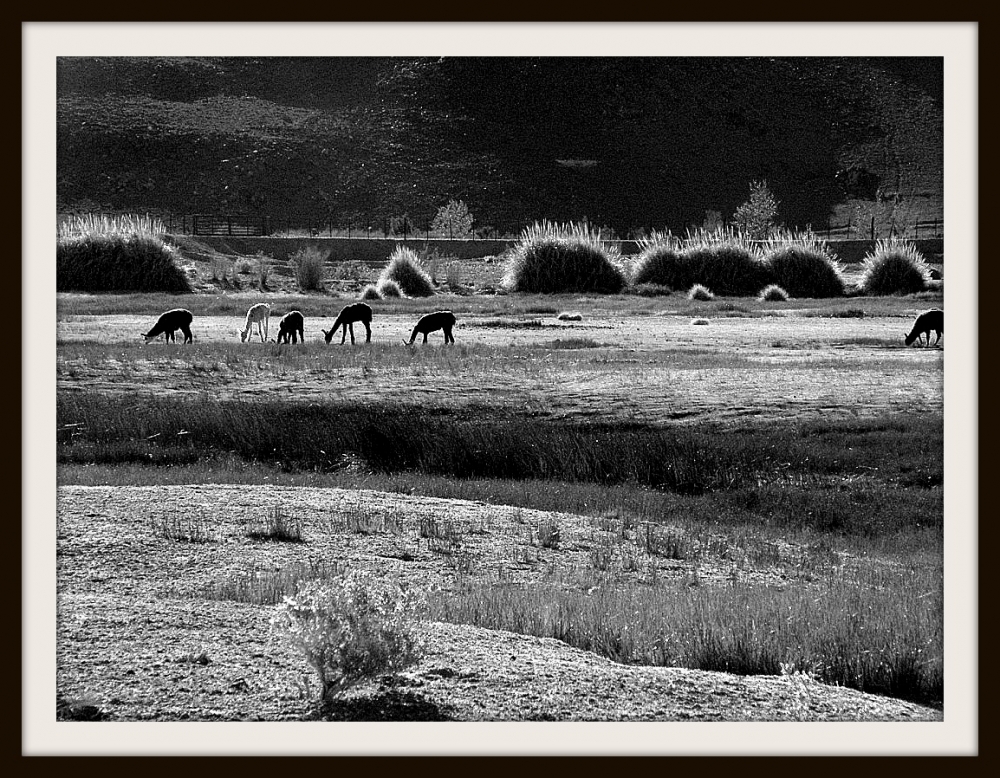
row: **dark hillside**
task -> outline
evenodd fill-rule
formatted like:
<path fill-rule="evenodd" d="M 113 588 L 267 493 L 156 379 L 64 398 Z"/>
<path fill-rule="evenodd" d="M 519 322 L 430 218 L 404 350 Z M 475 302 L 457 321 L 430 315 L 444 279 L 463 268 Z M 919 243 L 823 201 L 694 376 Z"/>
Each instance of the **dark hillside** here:
<path fill-rule="evenodd" d="M 465 199 L 481 227 L 510 228 L 534 219 L 588 219 L 619 230 L 647 226 L 680 230 L 703 222 L 709 210 L 728 218 L 748 194 L 750 181 L 765 179 L 781 203 L 779 217 L 790 226 L 875 218 L 881 223 L 940 217 L 942 194 L 942 130 L 940 61 L 928 59 L 618 58 L 62 58 L 58 65 L 58 190 L 60 207 L 263 215 L 310 224 L 377 221 L 406 214 L 421 227 L 448 198 Z"/>

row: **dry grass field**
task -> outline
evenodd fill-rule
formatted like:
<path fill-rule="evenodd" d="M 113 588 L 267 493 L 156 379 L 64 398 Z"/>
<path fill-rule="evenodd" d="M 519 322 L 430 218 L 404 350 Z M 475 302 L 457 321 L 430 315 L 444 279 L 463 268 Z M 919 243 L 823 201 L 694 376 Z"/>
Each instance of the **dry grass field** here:
<path fill-rule="evenodd" d="M 187 297 L 59 295 L 56 370 L 59 435 L 57 572 L 59 717 L 113 721 L 512 720 L 613 721 L 942 720 L 942 523 L 943 347 L 904 348 L 903 337 L 919 310 L 942 306 L 942 296 L 763 302 L 742 297 L 695 303 L 681 297 L 493 295 L 498 265 L 475 260 L 449 271 L 472 291 L 420 300 L 373 301 L 372 343 L 324 344 L 322 332 L 370 277 L 305 296 L 285 287 L 263 293 L 208 285 Z M 423 592 L 422 660 L 407 671 L 382 677 L 322 706 L 309 665 L 272 634 L 269 617 L 297 582 L 345 569 L 369 570 Z M 305 344 L 239 342 L 244 312 L 261 299 L 272 302 L 271 337 L 283 312 L 305 313 Z M 180 305 L 194 311 L 193 345 L 141 341 L 159 311 Z M 452 348 L 437 331 L 426 345 L 401 343 L 422 312 L 450 308 L 459 319 Z M 302 536 L 294 541 L 258 539 L 251 530 L 275 515 L 287 516 Z M 537 446 L 535 464 L 508 463 Z M 209 259 L 195 270 L 210 278 Z"/>

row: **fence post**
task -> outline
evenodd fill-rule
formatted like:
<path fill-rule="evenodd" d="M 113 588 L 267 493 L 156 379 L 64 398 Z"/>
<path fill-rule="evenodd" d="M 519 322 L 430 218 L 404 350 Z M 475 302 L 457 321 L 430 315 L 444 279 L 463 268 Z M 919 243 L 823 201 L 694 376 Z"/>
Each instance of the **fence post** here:
<path fill-rule="evenodd" d="M 873 215 L 871 218 L 870 236 L 870 240 L 875 241 L 875 218 Z"/>

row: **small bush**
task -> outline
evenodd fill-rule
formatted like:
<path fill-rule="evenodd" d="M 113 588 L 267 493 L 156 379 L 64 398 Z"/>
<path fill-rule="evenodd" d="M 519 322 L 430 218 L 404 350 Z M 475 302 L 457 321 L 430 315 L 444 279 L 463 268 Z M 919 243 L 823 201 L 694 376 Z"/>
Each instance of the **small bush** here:
<path fill-rule="evenodd" d="M 739 206 L 733 216 L 733 222 L 740 232 L 755 240 L 766 239 L 775 227 L 775 220 L 777 215 L 779 202 L 770 191 L 766 181 L 750 183 L 750 195 L 747 201 Z"/>
<path fill-rule="evenodd" d="M 786 301 L 790 298 L 788 292 L 783 288 L 776 284 L 770 284 L 761 291 L 758 298 L 762 301 Z"/>
<path fill-rule="evenodd" d="M 439 208 L 431 226 L 431 231 L 437 236 L 452 238 L 463 238 L 471 235 L 474 221 L 473 217 L 464 201 L 451 199 L 447 204 Z"/>
<path fill-rule="evenodd" d="M 419 646 L 411 628 L 417 603 L 414 598 L 398 586 L 368 572 L 353 571 L 321 581 L 310 581 L 300 586 L 295 595 L 286 598 L 272 619 L 272 624 L 291 646 L 301 651 L 319 677 L 323 701 L 327 701 L 358 683 L 400 670 L 416 662 L 419 657 Z"/>
<path fill-rule="evenodd" d="M 557 319 L 563 321 L 582 321 L 583 317 L 581 313 L 577 312 L 563 312 L 558 314 Z"/>
<path fill-rule="evenodd" d="M 256 264 L 256 275 L 259 291 L 268 291 L 268 283 L 272 269 L 272 258 L 259 251 L 255 258 Z"/>
<path fill-rule="evenodd" d="M 588 225 L 536 223 L 522 232 L 519 242 L 513 249 L 503 281 L 504 287 L 510 291 L 547 294 L 569 292 L 619 293 L 627 282 L 616 249 L 602 242 L 600 231 L 594 231 Z"/>
<path fill-rule="evenodd" d="M 912 243 L 896 239 L 878 241 L 873 252 L 865 256 L 864 261 L 865 269 L 859 286 L 866 295 L 877 295 L 910 294 L 925 291 L 931 278 L 930 269 L 923 256 Z"/>
<path fill-rule="evenodd" d="M 388 263 L 379 277 L 379 290 L 384 297 L 388 296 L 383 289 L 383 283 L 387 281 L 395 282 L 402 293 L 409 297 L 425 297 L 433 295 L 435 291 L 431 277 L 424 269 L 417 254 L 406 246 L 397 246 L 389 258 Z"/>
<path fill-rule="evenodd" d="M 820 298 L 839 297 L 844 295 L 845 287 L 840 266 L 821 243 L 807 240 L 783 241 L 766 255 L 765 262 L 774 282 L 782 287 L 790 295 L 797 298 Z"/>
<path fill-rule="evenodd" d="M 322 291 L 322 275 L 326 255 L 317 247 L 303 247 L 291 255 L 290 259 L 294 269 L 297 283 L 301 291 Z"/>
<path fill-rule="evenodd" d="M 179 253 L 156 235 L 135 233 L 131 234 L 69 233 L 58 237 L 56 278 L 58 291 L 107 292 L 117 291 L 189 293 L 193 290 L 188 278 L 178 265 Z"/>
<path fill-rule="evenodd" d="M 402 297 L 402 293 L 400 287 L 395 281 L 387 279 L 383 279 L 378 282 L 378 284 L 375 292 L 383 298 L 398 298 Z"/>
<path fill-rule="evenodd" d="M 694 284 L 689 290 L 687 294 L 688 299 L 700 301 L 709 301 L 713 300 L 715 296 L 711 290 L 700 284 Z"/>
<path fill-rule="evenodd" d="M 369 284 L 362 290 L 361 297 L 362 300 L 377 300 L 382 298 L 382 296 L 377 288 L 373 285 Z M 397 291 L 398 293 L 398 286 Z"/>

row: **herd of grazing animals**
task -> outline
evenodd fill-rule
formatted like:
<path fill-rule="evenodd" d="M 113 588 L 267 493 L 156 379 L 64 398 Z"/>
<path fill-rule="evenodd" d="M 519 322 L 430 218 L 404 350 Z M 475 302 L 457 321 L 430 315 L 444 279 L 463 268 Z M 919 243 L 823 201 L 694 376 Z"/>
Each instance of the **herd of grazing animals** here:
<path fill-rule="evenodd" d="M 371 341 L 372 308 L 360 302 L 344 306 L 330 330 L 322 330 L 327 345 L 340 327 L 343 331 L 341 344 L 345 343 L 349 330 L 352 344 L 356 343 L 353 324 L 359 322 L 365 326 L 367 344 Z M 191 311 L 179 308 L 163 312 L 149 331 L 141 334 L 147 344 L 163 333 L 167 342 L 175 341 L 174 332 L 180 329 L 184 335 L 184 343 L 193 343 L 193 337 L 190 328 L 193 318 Z M 918 315 L 911 329 L 904 339 L 905 347 L 916 342 L 923 346 L 930 346 L 930 334 L 933 330 L 936 335 L 934 346 L 938 345 L 944 330 L 944 315 L 942 309 L 931 309 Z M 418 334 L 423 334 L 423 343 L 428 343 L 428 334 L 439 330 L 443 331 L 446 346 L 455 342 L 452 331 L 457 319 L 451 311 L 440 310 L 421 317 L 413 328 L 409 340 L 402 343 L 412 346 Z M 255 324 L 262 343 L 267 341 L 270 303 L 257 303 L 248 310 L 243 329 L 239 331 L 241 342 L 246 342 Z M 304 343 L 304 317 L 300 311 L 290 311 L 280 319 L 277 343 L 297 343 L 299 339 Z"/>

